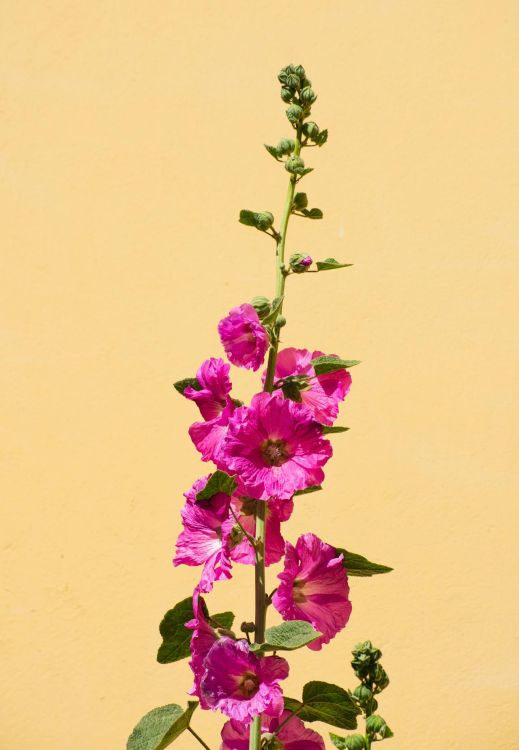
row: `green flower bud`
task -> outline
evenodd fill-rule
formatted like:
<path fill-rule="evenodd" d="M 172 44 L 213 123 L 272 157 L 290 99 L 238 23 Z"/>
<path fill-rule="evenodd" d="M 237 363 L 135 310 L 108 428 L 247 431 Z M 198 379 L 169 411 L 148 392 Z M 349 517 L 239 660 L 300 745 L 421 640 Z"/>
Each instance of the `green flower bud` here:
<path fill-rule="evenodd" d="M 281 92 L 281 96 L 282 100 L 286 103 L 288 103 L 292 101 L 293 95 L 292 91 L 288 88 L 284 87 L 282 87 Z"/>
<path fill-rule="evenodd" d="M 286 324 L 286 320 L 285 316 L 281 315 L 277 317 L 275 326 L 278 328 L 284 327 Z"/>
<path fill-rule="evenodd" d="M 287 155 L 291 154 L 295 146 L 295 142 L 292 139 L 284 138 L 279 141 L 277 146 L 277 150 L 280 155 Z"/>
<path fill-rule="evenodd" d="M 301 253 L 295 253 L 290 256 L 289 265 L 292 271 L 296 273 L 303 273 L 308 270 L 309 266 L 313 263 L 312 259 L 309 255 Z"/>
<path fill-rule="evenodd" d="M 303 114 L 303 110 L 300 106 L 296 104 L 292 104 L 286 111 L 286 115 L 290 122 L 294 125 L 298 123 L 302 118 Z"/>
<path fill-rule="evenodd" d="M 270 309 L 270 302 L 267 297 L 261 296 L 256 296 L 252 299 L 251 303 L 260 318 L 264 317 L 269 313 Z"/>
<path fill-rule="evenodd" d="M 264 231 L 268 230 L 272 225 L 274 221 L 274 217 L 272 213 L 266 211 L 264 212 L 259 212 L 255 214 L 255 225 L 259 230 Z"/>
<path fill-rule="evenodd" d="M 301 80 L 303 80 L 304 79 L 306 75 L 304 67 L 300 65 L 296 65 L 294 69 L 295 74 L 298 75 Z"/>
<path fill-rule="evenodd" d="M 296 193 L 293 203 L 293 207 L 297 210 L 300 210 L 308 207 L 308 202 L 307 193 Z"/>
<path fill-rule="evenodd" d="M 319 129 L 318 125 L 314 122 L 306 122 L 303 126 L 303 131 L 304 135 L 305 135 L 311 139 L 317 137 L 319 133 Z"/>
<path fill-rule="evenodd" d="M 365 739 L 362 735 L 358 734 L 354 734 L 346 737 L 345 740 L 345 747 L 349 750 L 363 750 L 366 748 Z"/>
<path fill-rule="evenodd" d="M 301 100 L 306 104 L 312 104 L 316 101 L 317 96 L 314 91 L 310 86 L 306 86 L 301 92 Z"/>
<path fill-rule="evenodd" d="M 254 622 L 248 622 L 244 621 L 246 622 L 242 622 L 240 628 L 241 632 L 246 633 L 254 633 L 255 631 L 255 626 Z"/>
<path fill-rule="evenodd" d="M 301 83 L 299 76 L 295 74 L 290 74 L 287 76 L 286 85 L 291 90 L 295 91 L 299 90 Z"/>
<path fill-rule="evenodd" d="M 370 715 L 366 721 L 366 732 L 373 737 L 377 737 L 377 739 L 382 739 L 392 737 L 393 733 L 387 725 L 385 721 L 381 716 L 375 715 Z"/>
<path fill-rule="evenodd" d="M 353 695 L 362 703 L 366 703 L 372 699 L 373 695 L 371 691 L 365 685 L 361 684 L 354 690 Z"/>
<path fill-rule="evenodd" d="M 290 156 L 285 163 L 285 169 L 293 174 L 301 174 L 304 170 L 304 162 L 302 158 L 297 156 Z"/>

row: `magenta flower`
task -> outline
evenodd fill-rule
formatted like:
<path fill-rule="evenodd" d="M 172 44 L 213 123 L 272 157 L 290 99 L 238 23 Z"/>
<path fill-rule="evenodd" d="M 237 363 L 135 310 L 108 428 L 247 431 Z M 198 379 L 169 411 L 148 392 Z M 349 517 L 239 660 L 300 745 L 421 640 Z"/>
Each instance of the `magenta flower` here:
<path fill-rule="evenodd" d="M 331 425 L 338 416 L 339 404 L 347 395 L 351 386 L 351 375 L 347 370 L 343 369 L 320 375 L 316 375 L 311 360 L 324 355 L 319 351 L 311 352 L 305 349 L 287 348 L 280 351 L 277 358 L 275 373 L 275 383 L 290 376 L 308 376 L 308 387 L 300 391 L 301 401 L 310 408 L 316 420 L 322 424 Z"/>
<path fill-rule="evenodd" d="M 199 586 L 201 592 L 210 592 L 215 581 L 231 578 L 231 565 L 228 540 L 233 525 L 229 518 L 230 497 L 222 493 L 218 493 L 208 500 L 196 502 L 196 494 L 204 488 L 211 474 L 196 481 L 190 490 L 185 493 L 186 501 L 181 513 L 184 529 L 179 536 L 176 545 L 176 555 L 173 561 L 175 566 L 182 564 L 193 566 L 204 565 Z"/>
<path fill-rule="evenodd" d="M 221 415 L 229 400 L 228 396 L 232 386 L 229 377 L 230 366 L 220 358 L 210 358 L 202 363 L 196 374 L 196 378 L 201 387 L 200 391 L 190 386 L 184 389 L 184 397 L 196 402 L 205 421 L 216 419 Z"/>
<path fill-rule="evenodd" d="M 207 461 L 212 461 L 218 465 L 224 439 L 227 434 L 230 416 L 234 413 L 236 406 L 232 399 L 228 398 L 228 402 L 219 416 L 211 420 L 203 422 L 195 422 L 189 429 L 189 434 L 196 448 L 202 455 L 202 460 Z"/>
<path fill-rule="evenodd" d="M 322 426 L 314 420 L 310 410 L 304 405 L 265 392 L 254 396 L 249 407 L 238 407 L 230 419 L 227 434 L 223 442 L 219 458 L 222 468 L 232 474 L 237 474 L 240 494 L 257 499 L 291 499 L 295 492 L 320 483 L 325 479 L 322 467 L 332 455 L 331 443 L 322 437 Z"/>
<path fill-rule="evenodd" d="M 231 310 L 226 318 L 222 319 L 218 325 L 218 330 L 222 344 L 231 363 L 235 365 L 256 371 L 262 364 L 269 345 L 269 339 L 266 329 L 261 325 L 258 314 L 252 305 L 245 303 Z"/>
<path fill-rule="evenodd" d="M 261 714 L 278 717 L 283 711 L 283 695 L 278 681 L 288 676 L 289 668 L 286 660 L 277 656 L 258 657 L 252 653 L 246 639 L 234 640 L 228 637 L 222 637 L 212 646 L 204 661 L 205 673 L 201 681 L 201 690 L 208 705 L 214 710 L 219 709 L 229 717 L 248 724 L 254 716 Z"/>
<path fill-rule="evenodd" d="M 205 671 L 203 664 L 206 656 L 211 648 L 218 639 L 217 635 L 209 623 L 204 613 L 204 602 L 197 587 L 193 595 L 193 609 L 195 618 L 185 623 L 185 627 L 191 629 L 193 633 L 190 644 L 192 657 L 189 663 L 189 665 L 194 675 L 194 683 L 192 688 L 188 694 L 198 696 L 202 708 L 207 709 L 209 708 L 200 689 L 200 683 Z"/>
<path fill-rule="evenodd" d="M 325 745 L 321 736 L 313 730 L 306 728 L 302 720 L 286 709 L 279 717 L 262 717 L 262 735 L 274 733 L 283 722 L 287 721 L 275 736 L 279 744 L 275 744 L 276 750 L 325 750 Z M 250 727 L 243 723 L 232 719 L 224 725 L 221 732 L 222 742 L 219 750 L 249 750 L 249 737 Z"/>
<path fill-rule="evenodd" d="M 278 576 L 281 582 L 272 600 L 275 607 L 285 620 L 306 620 L 324 635 L 307 646 L 313 650 L 320 650 L 323 644 L 328 643 L 347 623 L 350 616 L 352 607 L 348 597 L 349 591 L 347 574 L 343 566 L 343 556 L 337 554 L 335 548 L 323 542 L 311 532 L 299 537 L 295 549 L 290 543 L 286 542 L 285 563 L 284 570 Z"/>
<path fill-rule="evenodd" d="M 266 538 L 265 561 L 267 566 L 277 562 L 284 556 L 285 543 L 281 533 L 281 522 L 289 519 L 293 510 L 293 500 L 278 500 L 274 499 L 267 501 L 266 524 Z M 233 496 L 231 500 L 231 507 L 244 530 L 254 538 L 256 527 L 255 514 L 256 504 L 263 501 L 243 497 Z M 244 564 L 255 564 L 255 552 L 249 540 L 244 536 L 239 527 L 235 526 L 235 534 L 238 540 L 234 544 L 231 537 L 230 545 L 230 555 L 232 560 Z"/>

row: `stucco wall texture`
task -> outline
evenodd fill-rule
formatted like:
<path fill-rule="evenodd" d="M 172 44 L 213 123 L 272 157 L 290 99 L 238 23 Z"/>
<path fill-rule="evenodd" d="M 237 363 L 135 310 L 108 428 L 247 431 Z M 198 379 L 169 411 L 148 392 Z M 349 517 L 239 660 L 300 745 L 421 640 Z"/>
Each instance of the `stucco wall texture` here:
<path fill-rule="evenodd" d="M 296 652 L 285 691 L 294 696 L 308 678 L 353 685 L 348 653 L 358 640 L 369 638 L 381 647 L 391 680 L 380 709 L 394 731 L 393 750 L 519 749 L 517 722 L 519 683 L 517 576 L 518 319 L 518 4 L 513 0 L 387 0 L 307 2 L 49 1 L 5 1 L 1 10 L 2 371 L 2 598 L 0 747 L 46 750 L 121 750 L 136 721 L 153 706 L 185 701 L 191 677 L 186 662 L 161 667 L 155 660 L 162 613 L 193 590 L 198 570 L 171 568 L 183 491 L 205 470 L 186 433 L 195 409 L 173 392 L 172 381 L 193 374 L 204 357 L 221 355 L 215 324 L 233 306 L 258 294 L 273 294 L 274 274 L 272 241 L 236 222 L 240 207 L 281 211 L 288 177 L 261 146 L 289 134 L 275 75 L 287 62 L 304 63 L 319 95 L 314 111 L 317 122 L 331 132 L 326 148 L 308 151 L 307 162 L 316 168 L 303 187 L 325 214 L 324 222 L 293 221 L 287 248 L 355 263 L 344 271 L 288 279 L 284 342 L 362 359 L 340 421 L 352 430 L 334 437 L 335 458 L 328 468 L 325 492 L 300 498 L 286 534 L 293 540 L 305 530 L 396 568 L 389 576 L 352 580 L 353 613 L 347 629 L 320 653 Z M 252 569 L 241 567 L 230 584 L 219 584 L 210 602 L 214 610 L 233 606 L 240 620 L 252 616 Z M 221 719 L 200 711 L 193 724 L 215 750 Z M 248 399 L 257 386 L 256 376 L 235 371 L 236 394 Z M 176 747 L 191 750 L 197 743 L 186 733 Z"/>

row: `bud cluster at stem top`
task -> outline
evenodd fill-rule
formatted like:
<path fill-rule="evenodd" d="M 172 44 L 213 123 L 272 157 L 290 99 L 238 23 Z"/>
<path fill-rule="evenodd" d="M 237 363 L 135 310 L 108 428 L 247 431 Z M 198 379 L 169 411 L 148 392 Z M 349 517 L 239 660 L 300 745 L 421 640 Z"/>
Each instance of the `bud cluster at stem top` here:
<path fill-rule="evenodd" d="M 389 679 L 387 674 L 379 661 L 382 655 L 381 651 L 373 646 L 370 640 L 363 643 L 357 644 L 355 648 L 352 652 L 353 656 L 351 664 L 356 675 L 364 686 L 368 688 L 373 693 L 378 693 L 385 689 L 389 683 Z"/>
<path fill-rule="evenodd" d="M 305 69 L 300 65 L 293 65 L 291 64 L 282 69 L 278 75 L 278 79 L 281 84 L 281 97 L 283 101 L 289 105 L 286 113 L 289 120 L 295 129 L 311 114 L 311 105 L 315 102 L 317 95 L 311 86 L 311 82 L 306 76 Z"/>

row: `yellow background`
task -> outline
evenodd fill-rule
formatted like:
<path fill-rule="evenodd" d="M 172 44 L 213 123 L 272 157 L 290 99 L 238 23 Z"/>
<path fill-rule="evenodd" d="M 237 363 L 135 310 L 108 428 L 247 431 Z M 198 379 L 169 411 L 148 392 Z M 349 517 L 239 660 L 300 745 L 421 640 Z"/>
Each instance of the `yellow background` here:
<path fill-rule="evenodd" d="M 154 661 L 162 613 L 192 590 L 198 571 L 170 567 L 184 490 L 205 470 L 185 432 L 197 411 L 172 390 L 172 381 L 193 374 L 204 357 L 221 355 L 215 324 L 233 305 L 273 290 L 272 241 L 236 222 L 239 208 L 269 209 L 280 216 L 287 175 L 261 147 L 289 134 L 275 75 L 288 62 L 304 63 L 319 95 L 314 118 L 331 131 L 327 147 L 306 152 L 315 172 L 304 180 L 311 201 L 325 211 L 324 222 L 293 221 L 288 246 L 320 258 L 331 255 L 356 265 L 340 272 L 288 279 L 285 342 L 363 359 L 340 421 L 352 431 L 334 437 L 335 459 L 328 467 L 325 492 L 299 499 L 287 536 L 314 529 L 322 538 L 396 567 L 390 576 L 351 580 L 353 612 L 348 629 L 320 654 L 297 652 L 285 691 L 295 696 L 305 680 L 318 678 L 353 686 L 348 653 L 358 639 L 370 638 L 381 647 L 392 684 L 381 699 L 381 712 L 395 732 L 394 750 L 518 748 L 517 549 L 518 345 L 518 55 L 519 5 L 513 0 L 352 0 L 313 2 L 5 1 L 1 21 L 2 336 L 3 601 L 0 746 L 50 750 L 120 750 L 138 718 L 156 705 L 183 700 L 191 677 L 186 662 L 162 667 Z M 252 615 L 251 569 L 241 568 L 232 584 L 217 586 L 211 607 L 234 606 L 240 619 Z M 215 750 L 220 718 L 199 713 L 193 723 Z M 249 397 L 258 384 L 254 375 L 235 372 L 236 395 Z M 183 735 L 176 747 L 196 748 L 194 738 Z"/>

